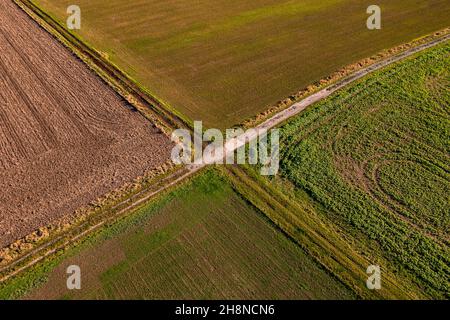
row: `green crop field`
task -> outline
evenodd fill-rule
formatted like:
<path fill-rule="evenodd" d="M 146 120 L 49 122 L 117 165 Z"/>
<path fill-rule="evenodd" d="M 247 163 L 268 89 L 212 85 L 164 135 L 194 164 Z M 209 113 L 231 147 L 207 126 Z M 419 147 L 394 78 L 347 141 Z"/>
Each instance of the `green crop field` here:
<path fill-rule="evenodd" d="M 357 240 L 353 245 L 357 247 L 374 261 L 380 262 L 384 270 L 409 279 L 426 295 L 437 298 L 450 297 L 448 277 L 450 269 L 449 231 L 450 227 L 450 46 L 449 42 L 374 74 L 310 108 L 282 127 L 282 176 L 322 206 L 322 216 L 333 222 L 350 237 Z"/>
<path fill-rule="evenodd" d="M 382 30 L 371 31 L 366 28 L 367 8 L 374 1 L 364 0 L 203 0 L 198 1 L 182 0 L 79 0 L 75 2 L 81 7 L 82 29 L 75 33 L 99 50 L 149 92 L 192 120 L 203 120 L 206 126 L 225 128 L 241 122 L 314 82 L 329 75 L 342 67 L 380 51 L 448 26 L 450 13 L 450 4 L 448 0 L 380 0 L 376 3 L 382 7 Z M 67 20 L 66 8 L 74 3 L 70 0 L 33 0 L 63 24 Z"/>
<path fill-rule="evenodd" d="M 25 294 L 25 298 L 61 298 L 158 299 L 273 299 L 281 298 L 290 299 L 350 299 L 355 295 L 326 271 L 236 193 L 223 175 L 214 170 L 208 170 L 174 191 L 140 209 L 131 216 L 108 227 L 81 246 L 68 251 L 54 262 L 47 263 L 0 287 L 0 298 L 9 298 L 20 293 Z M 82 275 L 82 290 L 69 291 L 66 286 L 66 267 L 74 264 L 80 266 Z M 36 288 L 26 293 L 31 284 Z"/>

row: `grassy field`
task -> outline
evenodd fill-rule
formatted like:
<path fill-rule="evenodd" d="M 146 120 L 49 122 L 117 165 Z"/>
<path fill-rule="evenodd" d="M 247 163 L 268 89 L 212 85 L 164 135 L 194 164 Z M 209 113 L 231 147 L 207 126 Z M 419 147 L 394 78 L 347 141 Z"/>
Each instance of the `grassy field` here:
<path fill-rule="evenodd" d="M 449 240 L 450 220 L 449 204 L 450 200 L 450 89 L 450 44 L 447 43 L 375 74 L 309 109 L 282 127 L 282 176 L 293 184 L 297 190 L 303 191 L 323 207 L 322 216 L 333 222 L 349 236 L 358 239 L 354 245 L 374 260 L 380 262 L 385 269 L 409 279 L 424 293 L 435 298 L 449 297 L 450 293 L 448 278 L 450 262 Z"/>
<path fill-rule="evenodd" d="M 203 120 L 207 126 L 222 128 L 229 127 L 257 114 L 271 105 L 344 66 L 382 50 L 448 26 L 450 13 L 450 3 L 446 0 L 421 0 L 412 2 L 405 0 L 381 0 L 376 3 L 383 9 L 383 30 L 369 31 L 366 27 L 366 9 L 373 2 L 366 0 L 254 0 L 250 1 L 230 0 L 203 0 L 194 2 L 187 0 L 135 0 L 131 3 L 123 0 L 77 0 L 82 12 L 82 27 L 78 34 L 91 44 L 154 95 L 175 109 L 194 120 Z M 35 0 L 38 4 L 64 24 L 67 16 L 66 9 L 73 0 Z"/>
<path fill-rule="evenodd" d="M 161 199 L 145 206 L 128 218 L 107 228 L 80 247 L 68 251 L 55 262 L 48 263 L 0 287 L 0 298 L 9 298 L 20 292 L 24 294 L 31 282 L 37 284 L 35 289 L 28 292 L 24 298 L 77 298 L 180 299 L 260 299 L 275 298 L 298 299 L 353 298 L 354 294 L 345 287 L 270 223 L 266 218 L 235 193 L 226 179 L 215 170 L 209 170 Z M 80 265 L 82 272 L 82 291 L 68 291 L 66 287 L 66 267 L 73 264 Z"/>

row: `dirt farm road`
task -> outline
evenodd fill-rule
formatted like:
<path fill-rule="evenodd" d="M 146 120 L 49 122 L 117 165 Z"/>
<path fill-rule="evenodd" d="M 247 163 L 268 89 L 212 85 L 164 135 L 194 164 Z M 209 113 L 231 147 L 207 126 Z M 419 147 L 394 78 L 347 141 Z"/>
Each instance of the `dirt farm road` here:
<path fill-rule="evenodd" d="M 339 81 L 311 95 L 280 112 L 256 127 L 256 131 L 262 134 L 273 128 L 278 126 L 290 118 L 297 115 L 308 107 L 328 97 L 337 91 L 358 80 L 374 72 L 413 55 L 419 52 L 450 40 L 450 34 L 405 51 L 399 54 L 378 62 L 356 72 L 350 76 Z M 257 138 L 257 135 L 247 133 L 235 138 L 230 147 L 226 149 L 226 153 L 231 153 L 248 141 Z M 231 147 L 236 146 L 235 148 Z"/>

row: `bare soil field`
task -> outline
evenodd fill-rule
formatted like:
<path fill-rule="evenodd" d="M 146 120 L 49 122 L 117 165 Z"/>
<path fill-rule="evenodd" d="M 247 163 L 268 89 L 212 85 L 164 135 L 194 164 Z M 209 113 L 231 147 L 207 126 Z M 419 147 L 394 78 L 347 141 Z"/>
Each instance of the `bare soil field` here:
<path fill-rule="evenodd" d="M 71 214 L 78 208 L 91 202 L 167 161 L 171 147 L 169 140 L 160 130 L 132 108 L 73 55 L 44 31 L 14 4 L 10 1 L 1 1 L 0 6 L 0 202 L 0 248 L 44 225 Z"/>

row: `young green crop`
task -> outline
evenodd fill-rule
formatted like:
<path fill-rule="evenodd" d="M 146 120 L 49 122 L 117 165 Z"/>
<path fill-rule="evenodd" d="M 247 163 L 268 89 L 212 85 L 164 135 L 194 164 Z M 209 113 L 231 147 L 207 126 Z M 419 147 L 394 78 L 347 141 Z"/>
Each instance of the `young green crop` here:
<path fill-rule="evenodd" d="M 277 229 L 256 209 L 235 193 L 228 180 L 215 170 L 209 170 L 195 177 L 191 181 L 147 204 L 124 219 L 105 227 L 83 244 L 69 249 L 62 255 L 30 269 L 0 287 L 0 298 L 13 298 L 22 297 L 46 299 L 64 298 L 89 299 L 267 299 L 355 299 L 355 294 L 325 270 L 300 248 Z M 66 268 L 70 265 L 77 265 L 81 267 L 82 280 L 81 290 L 69 291 L 66 286 Z"/>
<path fill-rule="evenodd" d="M 282 128 L 282 155 L 281 166 L 283 176 L 308 193 L 326 208 L 326 216 L 366 245 L 369 252 L 377 252 L 391 263 L 398 272 L 409 277 L 432 296 L 441 298 L 449 295 L 449 284 L 446 280 L 450 270 L 449 234 L 450 222 L 449 200 L 450 190 L 450 164 L 449 159 L 450 143 L 450 45 L 448 43 L 375 74 L 307 110 Z"/>

